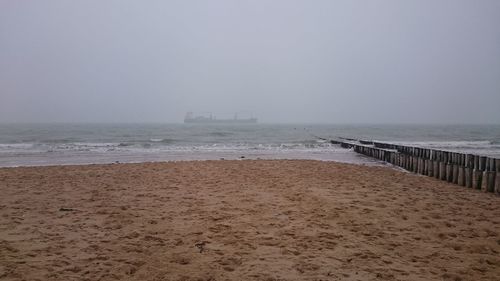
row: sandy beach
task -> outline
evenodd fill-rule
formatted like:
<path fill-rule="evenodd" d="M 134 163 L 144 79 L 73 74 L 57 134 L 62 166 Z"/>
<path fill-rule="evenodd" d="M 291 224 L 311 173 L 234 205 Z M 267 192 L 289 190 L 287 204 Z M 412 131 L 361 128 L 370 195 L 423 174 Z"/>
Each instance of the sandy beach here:
<path fill-rule="evenodd" d="M 222 160 L 132 164 L 4 168 L 0 169 L 0 280 L 500 280 L 500 197 L 448 184 L 434 179 L 383 167 L 375 167 L 306 160 Z"/>

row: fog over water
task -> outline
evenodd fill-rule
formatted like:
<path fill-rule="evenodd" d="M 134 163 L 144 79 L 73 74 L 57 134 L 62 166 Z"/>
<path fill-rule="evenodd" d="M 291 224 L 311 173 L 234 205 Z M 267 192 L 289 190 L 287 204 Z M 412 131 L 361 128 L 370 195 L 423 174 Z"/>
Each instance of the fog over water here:
<path fill-rule="evenodd" d="M 500 123 L 500 1 L 431 0 L 399 1 L 297 1 L 287 0 L 265 1 L 192 1 L 51 1 L 0 1 L 0 122 L 181 122 L 187 111 L 218 113 L 222 117 L 238 113 L 255 115 L 261 122 L 276 123 Z"/>

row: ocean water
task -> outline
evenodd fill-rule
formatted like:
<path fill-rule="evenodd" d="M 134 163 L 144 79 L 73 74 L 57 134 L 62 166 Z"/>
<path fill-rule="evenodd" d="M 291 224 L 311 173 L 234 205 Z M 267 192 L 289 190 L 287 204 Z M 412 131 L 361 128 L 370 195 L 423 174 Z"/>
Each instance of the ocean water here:
<path fill-rule="evenodd" d="M 382 163 L 339 147 L 324 140 L 345 137 L 360 139 L 385 141 L 410 145 L 471 153 L 500 158 L 500 125 L 319 125 L 289 124 L 285 125 L 267 124 L 226 125 L 166 124 L 0 124 L 0 167 L 46 165 L 78 164 L 161 161 L 225 159 L 311 159 L 375 165 L 382 165 Z"/>

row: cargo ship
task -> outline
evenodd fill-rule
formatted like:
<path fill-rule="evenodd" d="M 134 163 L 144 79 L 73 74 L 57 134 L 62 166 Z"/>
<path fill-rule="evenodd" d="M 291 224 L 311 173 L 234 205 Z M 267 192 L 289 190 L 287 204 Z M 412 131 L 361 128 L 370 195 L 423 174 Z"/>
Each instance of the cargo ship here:
<path fill-rule="evenodd" d="M 257 118 L 249 117 L 251 118 L 238 118 L 238 114 L 236 113 L 232 119 L 219 119 L 214 115 L 210 113 L 209 116 L 198 115 L 194 115 L 193 112 L 188 112 L 185 117 L 184 119 L 184 123 L 188 123 L 211 124 L 256 124 L 257 122 Z"/>

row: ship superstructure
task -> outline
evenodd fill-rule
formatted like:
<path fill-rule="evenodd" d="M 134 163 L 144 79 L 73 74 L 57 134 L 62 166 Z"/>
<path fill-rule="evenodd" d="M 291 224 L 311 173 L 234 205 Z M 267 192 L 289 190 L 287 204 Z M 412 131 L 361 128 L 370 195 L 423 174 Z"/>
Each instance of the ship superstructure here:
<path fill-rule="evenodd" d="M 196 115 L 192 112 L 188 112 L 185 117 L 184 119 L 184 123 L 191 123 L 214 124 L 253 124 L 257 123 L 257 118 L 252 117 L 248 118 L 238 118 L 238 114 L 236 113 L 235 113 L 233 118 L 231 119 L 219 119 L 214 115 L 211 113 L 208 114 L 208 116 L 200 115 Z"/>

